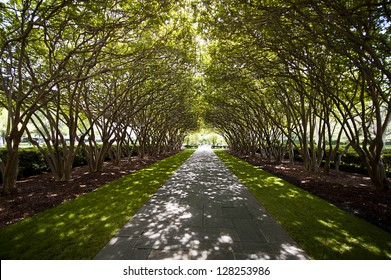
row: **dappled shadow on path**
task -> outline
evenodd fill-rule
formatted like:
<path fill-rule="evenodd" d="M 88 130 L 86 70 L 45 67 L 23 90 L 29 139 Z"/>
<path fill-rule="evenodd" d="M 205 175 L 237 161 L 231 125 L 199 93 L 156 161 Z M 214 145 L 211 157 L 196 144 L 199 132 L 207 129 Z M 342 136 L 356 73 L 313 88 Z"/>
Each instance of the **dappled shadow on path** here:
<path fill-rule="evenodd" d="M 272 218 L 268 213 L 217 157 L 210 149 L 199 149 L 174 175 L 115 236 L 96 257 L 96 259 L 307 259 L 306 255 L 291 238 Z"/>

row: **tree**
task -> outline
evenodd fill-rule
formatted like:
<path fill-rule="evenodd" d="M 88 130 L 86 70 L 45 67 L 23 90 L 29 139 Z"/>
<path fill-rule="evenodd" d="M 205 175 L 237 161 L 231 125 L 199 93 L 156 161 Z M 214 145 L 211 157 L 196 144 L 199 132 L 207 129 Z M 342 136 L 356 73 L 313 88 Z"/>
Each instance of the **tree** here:
<path fill-rule="evenodd" d="M 17 159 L 19 144 L 24 133 L 29 134 L 30 141 L 42 151 L 56 179 L 61 180 L 70 180 L 73 162 L 77 148 L 82 144 L 88 152 L 84 140 L 88 136 L 90 141 L 96 143 L 94 134 L 96 130 L 101 132 L 106 143 L 94 169 L 100 169 L 101 159 L 113 143 L 112 136 L 117 135 L 118 123 L 125 119 L 129 125 L 130 119 L 140 108 L 139 92 L 148 93 L 141 83 L 153 77 L 152 68 L 139 74 L 141 67 L 150 67 L 148 60 L 158 49 L 164 47 L 169 40 L 171 45 L 175 45 L 175 40 L 189 41 L 189 33 L 183 30 L 191 25 L 185 25 L 178 30 L 166 27 L 173 15 L 176 23 L 185 18 L 178 3 L 171 1 L 63 1 L 56 0 L 37 1 L 24 0 L 0 3 L 1 12 L 1 76 L 2 82 L 0 103 L 7 109 L 8 117 L 6 134 L 7 144 L 7 162 L 0 162 L 0 167 L 3 177 L 3 193 L 10 193 L 15 185 L 18 164 Z M 131 68 L 133 76 L 121 81 L 125 84 L 119 84 L 114 78 L 117 73 L 121 75 Z M 45 139 L 45 147 L 41 147 L 40 143 L 34 139 L 33 131 L 26 129 L 30 123 L 35 124 L 34 133 Z M 104 106 L 99 106 L 100 98 L 106 101 Z M 100 92 L 102 84 L 107 91 Z M 129 109 L 129 114 L 122 114 Z M 163 61 L 164 57 L 156 58 Z"/>
<path fill-rule="evenodd" d="M 220 0 L 212 5 L 205 2 L 205 13 L 207 17 L 204 21 L 208 34 L 219 47 L 220 53 L 212 51 L 211 56 L 228 61 L 226 69 L 247 80 L 252 78 L 262 85 L 258 90 L 259 95 L 273 95 L 272 100 L 283 105 L 287 114 L 286 121 L 280 122 L 278 115 L 272 110 L 262 110 L 261 115 L 286 136 L 288 142 L 293 143 L 292 137 L 299 139 L 300 147 L 306 166 L 309 170 L 317 171 L 323 158 L 327 144 L 329 152 L 326 158 L 329 165 L 338 148 L 341 137 L 345 135 L 354 149 L 358 152 L 371 178 L 375 189 L 382 189 L 388 186 L 381 158 L 384 135 L 390 119 L 389 71 L 390 35 L 389 29 L 390 17 L 389 7 L 381 1 L 307 1 L 252 1 L 248 3 L 233 3 Z M 250 96 L 257 106 L 268 109 L 263 101 L 258 101 L 247 88 L 252 82 L 245 82 L 243 86 L 235 91 L 241 95 Z M 227 80 L 223 75 L 214 81 L 214 87 L 226 87 L 236 81 Z M 228 127 L 226 133 L 230 138 L 237 134 L 238 127 Z M 247 101 L 240 100 L 246 108 L 240 114 L 248 114 L 253 110 Z M 255 132 L 247 123 L 245 133 L 249 136 Z M 233 137 L 241 146 L 246 145 L 237 137 Z M 269 134 L 258 130 L 262 137 Z M 243 75 L 243 67 L 250 74 Z M 334 138 L 338 144 L 333 148 Z M 231 48 L 223 48 L 226 44 Z"/>
<path fill-rule="evenodd" d="M 63 56 L 57 58 L 57 64 L 62 67 L 54 68 L 48 74 L 46 66 L 50 66 L 49 51 L 43 42 L 45 37 L 46 22 L 56 18 L 60 19 L 60 14 L 68 7 L 74 5 L 74 1 L 25 1 L 12 1 L 0 4 L 0 8 L 2 12 L 0 33 L 1 39 L 0 55 L 1 59 L 0 73 L 1 77 L 1 94 L 0 101 L 2 107 L 7 109 L 6 144 L 7 152 L 7 158 L 6 162 L 0 161 L 0 169 L 3 179 L 2 192 L 8 194 L 14 190 L 18 167 L 18 148 L 27 125 L 31 118 L 40 107 L 43 101 L 55 96 L 53 90 L 58 82 L 63 79 L 62 75 L 63 67 L 78 49 L 70 46 Z M 68 24 L 68 18 L 62 18 L 55 27 L 60 34 L 63 25 Z"/>
<path fill-rule="evenodd" d="M 324 1 L 308 1 L 293 6 L 303 21 L 312 23 L 311 25 L 307 24 L 307 29 L 313 32 L 316 27 L 322 28 L 322 32 L 317 32 L 316 37 L 326 48 L 334 52 L 345 64 L 346 69 L 343 74 L 347 83 L 353 83 L 348 92 L 332 91 L 330 95 L 336 105 L 336 109 L 341 113 L 349 110 L 350 114 L 348 122 L 339 119 L 340 123 L 344 122 L 344 130 L 352 146 L 356 150 L 367 169 L 374 188 L 379 190 L 389 187 L 381 157 L 386 130 L 389 124 L 391 115 L 390 82 L 391 74 L 389 68 L 391 47 L 390 42 L 390 32 L 387 28 L 391 21 L 389 6 L 381 1 L 358 1 L 350 2 L 338 1 L 334 2 Z M 310 8 L 313 13 L 303 13 Z"/>

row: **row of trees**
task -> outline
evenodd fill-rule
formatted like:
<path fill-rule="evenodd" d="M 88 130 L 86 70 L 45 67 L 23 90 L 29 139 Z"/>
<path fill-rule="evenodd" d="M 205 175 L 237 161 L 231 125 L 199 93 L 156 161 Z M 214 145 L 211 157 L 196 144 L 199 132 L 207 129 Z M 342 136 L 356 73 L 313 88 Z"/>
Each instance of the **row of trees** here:
<path fill-rule="evenodd" d="M 293 160 L 292 150 L 295 145 L 301 154 L 307 169 L 316 172 L 324 159 L 328 170 L 344 138 L 356 150 L 367 169 L 376 190 L 388 187 L 381 156 L 387 129 L 391 116 L 390 72 L 391 34 L 391 7 L 385 0 L 332 1 L 328 0 L 174 1 L 115 0 L 103 1 L 44 0 L 13 0 L 0 3 L 0 78 L 0 104 L 7 111 L 6 132 L 7 159 L 0 162 L 4 194 L 13 191 L 17 174 L 19 144 L 25 134 L 42 152 L 57 180 L 70 180 L 76 150 L 83 147 L 91 170 L 101 171 L 104 158 L 115 142 L 117 149 L 113 156 L 119 159 L 121 148 L 135 142 L 131 135 L 136 135 L 142 156 L 177 148 L 182 142 L 187 131 L 196 128 L 198 111 L 206 106 L 205 120 L 221 131 L 233 149 L 248 153 L 259 151 L 266 157 L 281 160 L 287 151 Z M 205 104 L 200 103 L 197 96 L 203 75 L 206 79 L 203 87 Z M 200 66 L 196 55 L 203 51 L 196 46 L 209 49 Z"/>
<path fill-rule="evenodd" d="M 197 117 L 192 102 L 197 92 L 194 71 L 196 55 L 193 25 L 189 20 L 189 11 L 182 1 L 131 1 L 119 0 L 99 1 L 49 0 L 13 0 L 0 3 L 0 50 L 1 68 L 0 104 L 7 111 L 6 141 L 7 159 L 0 162 L 0 169 L 3 180 L 2 191 L 6 194 L 14 191 L 18 168 L 18 150 L 22 139 L 26 134 L 32 143 L 42 151 L 56 180 L 66 180 L 71 178 L 73 161 L 78 148 L 83 148 L 91 171 L 101 171 L 106 154 L 115 142 L 118 159 L 123 145 L 139 143 L 141 156 L 145 154 L 156 154 L 180 147 L 187 131 L 197 128 Z M 131 135 L 136 135 L 136 141 Z"/>
<path fill-rule="evenodd" d="M 206 100 L 209 104 L 205 119 L 225 136 L 232 149 L 247 153 L 261 152 L 263 156 L 279 160 L 288 152 L 293 161 L 292 149 L 295 145 L 300 152 L 306 168 L 315 173 L 325 159 L 327 172 L 335 159 L 343 138 L 358 153 L 369 174 L 375 189 L 389 188 L 381 156 L 391 115 L 390 69 L 391 57 L 391 6 L 388 1 L 380 0 L 331 1 L 327 0 L 295 0 L 277 1 L 253 0 L 248 1 L 204 1 L 202 12 L 204 20 L 201 27 L 207 35 L 209 54 L 205 59 L 208 63 L 205 69 L 206 79 Z"/>

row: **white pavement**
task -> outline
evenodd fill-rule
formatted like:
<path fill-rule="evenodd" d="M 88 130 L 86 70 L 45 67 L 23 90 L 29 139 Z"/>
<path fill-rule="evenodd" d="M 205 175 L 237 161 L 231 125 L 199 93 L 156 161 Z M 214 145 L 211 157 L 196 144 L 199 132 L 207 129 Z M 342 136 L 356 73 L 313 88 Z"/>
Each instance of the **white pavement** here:
<path fill-rule="evenodd" d="M 95 259 L 230 259 L 308 259 L 307 255 L 270 215 L 238 180 L 236 176 L 229 170 L 210 148 L 202 147 L 197 150 L 175 173 L 166 183 L 124 226 L 97 255 Z"/>

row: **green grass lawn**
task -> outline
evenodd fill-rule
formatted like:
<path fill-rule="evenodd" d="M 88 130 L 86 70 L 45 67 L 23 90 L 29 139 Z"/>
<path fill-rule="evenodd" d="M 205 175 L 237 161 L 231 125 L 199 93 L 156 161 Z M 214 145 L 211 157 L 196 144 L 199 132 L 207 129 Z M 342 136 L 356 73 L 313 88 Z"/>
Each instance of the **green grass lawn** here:
<path fill-rule="evenodd" d="M 7 227 L 0 231 L 0 259 L 92 259 L 111 238 L 137 211 L 171 176 L 176 169 L 188 159 L 195 150 L 187 150 L 165 159 L 139 171 L 112 182 L 96 190 L 57 207 Z"/>
<path fill-rule="evenodd" d="M 289 233 L 311 258 L 316 259 L 391 259 L 391 234 L 363 220 L 351 215 L 329 203 L 287 182 L 248 163 L 221 151 L 215 151 L 216 153 L 240 180 L 272 215 Z"/>

